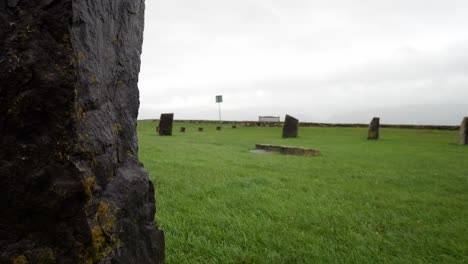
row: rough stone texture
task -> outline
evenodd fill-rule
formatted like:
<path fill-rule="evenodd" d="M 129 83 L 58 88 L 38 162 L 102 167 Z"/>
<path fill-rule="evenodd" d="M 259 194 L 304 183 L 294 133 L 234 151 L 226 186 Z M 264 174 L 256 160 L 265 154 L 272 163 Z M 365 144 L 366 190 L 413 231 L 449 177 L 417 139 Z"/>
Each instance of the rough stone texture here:
<path fill-rule="evenodd" d="M 283 132 L 282 137 L 285 138 L 295 138 L 298 136 L 299 120 L 291 116 L 287 115 L 286 115 L 284 124 L 283 128 Z"/>
<path fill-rule="evenodd" d="M 186 132 L 186 128 L 184 127 L 180 127 L 180 131 L 181 133 L 185 133 Z"/>
<path fill-rule="evenodd" d="M 371 122 L 369 126 L 368 135 L 368 140 L 378 140 L 380 136 L 379 132 L 380 128 L 380 118 L 376 117 L 374 117 Z"/>
<path fill-rule="evenodd" d="M 459 138 L 459 144 L 462 145 L 468 145 L 468 117 L 465 117 L 462 122 L 461 127 L 460 125 Z"/>
<path fill-rule="evenodd" d="M 169 113 L 167 114 L 161 114 L 158 131 L 160 136 L 170 136 L 172 135 L 173 121 L 174 114 L 173 113 Z"/>
<path fill-rule="evenodd" d="M 315 149 L 296 147 L 284 146 L 271 145 L 265 144 L 256 144 L 256 149 L 258 150 L 262 150 L 270 152 L 278 152 L 284 154 L 290 155 L 309 156 L 318 156 L 320 155 L 320 151 Z"/>
<path fill-rule="evenodd" d="M 137 157 L 136 119 L 139 105 L 138 82 L 144 18 L 144 0 L 55 0 L 33 1 L 0 0 L 0 263 L 162 263 L 164 258 L 164 236 L 154 223 L 155 203 L 153 186 Z"/>

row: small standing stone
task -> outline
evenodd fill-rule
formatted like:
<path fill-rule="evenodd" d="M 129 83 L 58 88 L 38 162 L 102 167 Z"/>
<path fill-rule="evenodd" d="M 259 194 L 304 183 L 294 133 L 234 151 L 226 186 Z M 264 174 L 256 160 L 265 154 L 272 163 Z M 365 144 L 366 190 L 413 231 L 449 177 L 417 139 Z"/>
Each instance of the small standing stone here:
<path fill-rule="evenodd" d="M 203 127 L 199 127 L 198 130 L 199 132 L 203 132 Z"/>
<path fill-rule="evenodd" d="M 468 117 L 464 117 L 464 118 L 460 127 L 459 138 L 459 144 L 462 145 L 468 145 Z"/>
<path fill-rule="evenodd" d="M 238 127 L 236 125 L 232 125 L 232 129 L 236 129 Z"/>
<path fill-rule="evenodd" d="M 299 122 L 299 120 L 291 116 L 287 115 L 286 115 L 284 124 L 283 128 L 283 132 L 282 137 L 285 138 L 297 138 L 298 134 Z"/>
<path fill-rule="evenodd" d="M 186 132 L 186 128 L 184 127 L 180 127 L 180 131 L 181 133 L 185 133 Z"/>
<path fill-rule="evenodd" d="M 158 131 L 160 136 L 171 136 L 172 134 L 173 118 L 174 114 L 172 113 L 168 113 L 166 114 L 161 114 L 159 125 L 159 131 Z"/>
<path fill-rule="evenodd" d="M 378 140 L 380 136 L 379 134 L 380 124 L 380 118 L 376 117 L 374 117 L 371 122 L 369 126 L 368 135 L 368 140 Z"/>
<path fill-rule="evenodd" d="M 216 129 L 216 130 L 220 131 L 221 130 L 221 126 L 217 126 Z"/>

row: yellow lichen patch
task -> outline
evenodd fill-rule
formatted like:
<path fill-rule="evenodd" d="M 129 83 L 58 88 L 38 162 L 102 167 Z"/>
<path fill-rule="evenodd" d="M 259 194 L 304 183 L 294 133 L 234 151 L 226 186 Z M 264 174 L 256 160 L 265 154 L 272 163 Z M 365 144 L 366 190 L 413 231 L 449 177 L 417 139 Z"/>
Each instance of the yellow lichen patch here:
<path fill-rule="evenodd" d="M 94 74 L 93 74 L 90 79 L 90 82 L 93 84 L 97 83 L 97 76 Z"/>
<path fill-rule="evenodd" d="M 82 62 L 84 60 L 85 56 L 83 52 L 81 50 L 79 53 L 78 51 L 78 55 L 77 58 L 78 62 Z"/>
<path fill-rule="evenodd" d="M 110 212 L 109 205 L 104 202 L 100 201 L 97 212 L 97 217 L 103 231 L 105 233 L 109 235 L 114 231 L 115 223 L 116 219 Z"/>
<path fill-rule="evenodd" d="M 79 262 L 79 264 L 93 264 L 93 259 L 91 258 L 86 258 L 88 259 L 84 259 Z"/>
<path fill-rule="evenodd" d="M 100 253 L 100 252 L 104 245 L 106 241 L 106 239 L 102 230 L 100 226 L 94 226 L 91 231 L 92 239 L 92 248 L 91 253 L 95 261 L 99 260 L 101 258 Z"/>
<path fill-rule="evenodd" d="M 56 257 L 54 253 L 51 249 L 40 249 L 34 253 L 34 255 L 31 260 L 32 263 L 45 264 L 51 264 L 56 263 Z"/>
<path fill-rule="evenodd" d="M 36 30 L 37 29 L 33 26 L 28 25 L 26 28 L 26 31 L 29 33 L 35 32 Z"/>
<path fill-rule="evenodd" d="M 96 187 L 96 181 L 94 176 L 87 178 L 83 181 L 83 185 L 85 193 L 89 200 L 92 196 L 92 194 L 94 191 Z"/>
<path fill-rule="evenodd" d="M 70 35 L 68 34 L 64 34 L 62 38 L 62 41 L 67 42 L 71 41 L 70 40 Z"/>
<path fill-rule="evenodd" d="M 17 257 L 13 260 L 13 264 L 29 264 L 29 262 L 25 256 L 23 255 L 21 255 Z"/>
<path fill-rule="evenodd" d="M 117 88 L 121 88 L 125 86 L 125 82 L 121 80 L 117 80 L 115 83 L 115 85 Z"/>
<path fill-rule="evenodd" d="M 77 111 L 77 117 L 80 121 L 81 120 L 85 118 L 85 112 L 83 108 L 79 107 Z"/>
<path fill-rule="evenodd" d="M 109 234 L 113 232 L 115 228 L 115 224 L 116 218 L 113 216 L 109 216 L 104 222 L 102 225 L 102 228 L 106 234 Z"/>
<path fill-rule="evenodd" d="M 107 218 L 109 210 L 109 205 L 101 201 L 99 204 L 97 212 L 97 216 L 101 219 Z"/>
<path fill-rule="evenodd" d="M 121 124 L 117 122 L 116 121 L 113 125 L 113 129 L 115 134 L 117 135 L 121 133 L 120 132 L 122 128 L 121 129 Z"/>
<path fill-rule="evenodd" d="M 128 156 L 132 157 L 136 157 L 135 153 L 132 151 L 129 150 L 126 152 Z"/>
<path fill-rule="evenodd" d="M 101 201 L 98 206 L 96 213 L 96 218 L 95 220 L 97 224 L 93 227 L 91 231 L 92 237 L 92 247 L 88 250 L 92 257 L 94 261 L 98 261 L 103 258 L 104 258 L 113 253 L 113 247 L 121 242 L 112 234 L 115 229 L 115 224 L 116 218 L 112 215 L 110 205 L 102 201 Z"/>

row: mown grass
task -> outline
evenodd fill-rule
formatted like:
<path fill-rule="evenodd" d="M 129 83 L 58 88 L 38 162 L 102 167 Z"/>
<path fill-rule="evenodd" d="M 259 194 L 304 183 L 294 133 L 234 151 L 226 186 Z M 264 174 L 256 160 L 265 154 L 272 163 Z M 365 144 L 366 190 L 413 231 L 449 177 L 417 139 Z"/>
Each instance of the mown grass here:
<path fill-rule="evenodd" d="M 225 124 L 222 131 L 215 131 L 215 125 L 182 124 L 188 128 L 185 134 L 177 132 L 182 123 L 175 123 L 173 137 L 156 136 L 154 122 L 138 122 L 140 157 L 156 186 L 157 210 L 157 221 L 166 234 L 166 263 L 468 263 L 468 147 L 456 145 L 458 132 L 421 130 L 381 129 L 381 141 L 366 141 L 366 128 L 301 128 L 297 139 L 281 139 L 281 128 L 240 127 L 234 130 Z M 276 154 L 261 155 L 249 153 L 256 142 L 317 148 L 323 153 L 320 157 L 301 157 Z M 203 133 L 195 131 L 200 125 L 206 129 Z"/>

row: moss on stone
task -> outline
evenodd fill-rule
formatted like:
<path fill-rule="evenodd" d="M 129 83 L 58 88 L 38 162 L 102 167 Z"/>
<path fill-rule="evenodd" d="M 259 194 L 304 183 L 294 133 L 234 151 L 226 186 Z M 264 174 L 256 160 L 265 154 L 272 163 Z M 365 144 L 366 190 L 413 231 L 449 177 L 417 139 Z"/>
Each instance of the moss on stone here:
<path fill-rule="evenodd" d="M 43 249 L 37 250 L 31 258 L 31 263 L 38 264 L 52 264 L 56 263 L 56 257 L 54 253 L 51 249 L 47 248 L 45 248 Z"/>
<path fill-rule="evenodd" d="M 13 264 L 28 264 L 30 263 L 27 258 L 23 255 L 19 255 L 21 256 L 17 256 L 15 259 L 14 257 Z"/>
<path fill-rule="evenodd" d="M 115 134 L 118 135 L 120 134 L 122 128 L 120 123 L 119 122 L 115 122 L 113 125 L 113 129 Z"/>
<path fill-rule="evenodd" d="M 77 117 L 79 120 L 83 120 L 85 117 L 85 112 L 83 108 L 79 107 L 77 110 Z"/>
<path fill-rule="evenodd" d="M 83 52 L 81 51 L 79 52 L 78 53 L 77 59 L 79 63 L 83 61 L 85 57 Z"/>
<path fill-rule="evenodd" d="M 94 191 L 96 188 L 96 180 L 94 176 L 90 176 L 92 177 L 87 178 L 83 181 L 83 185 L 86 196 L 87 196 L 88 200 L 91 200 L 92 195 Z"/>
<path fill-rule="evenodd" d="M 93 84 L 97 83 L 97 77 L 94 73 L 93 76 L 92 74 L 90 80 L 91 84 Z"/>

